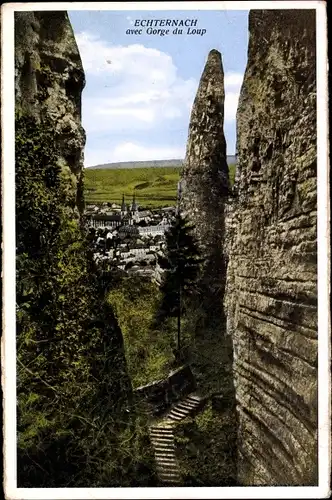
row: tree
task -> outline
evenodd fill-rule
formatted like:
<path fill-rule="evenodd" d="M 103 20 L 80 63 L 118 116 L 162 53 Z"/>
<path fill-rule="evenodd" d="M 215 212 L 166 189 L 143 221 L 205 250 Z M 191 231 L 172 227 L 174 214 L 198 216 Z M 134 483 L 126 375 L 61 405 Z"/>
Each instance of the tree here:
<path fill-rule="evenodd" d="M 45 120 L 39 125 L 33 117 L 17 116 L 15 125 L 16 235 L 16 312 L 17 352 L 17 466 L 18 484 L 23 487 L 108 486 L 118 482 L 122 468 L 124 476 L 128 471 L 122 466 L 122 455 L 114 456 L 113 449 L 120 449 L 120 426 L 130 394 L 130 386 L 126 368 L 121 333 L 106 298 L 99 272 L 92 258 L 91 241 L 72 210 L 76 195 L 75 191 L 68 191 L 68 185 L 58 161 L 60 154 L 53 123 Z"/>
<path fill-rule="evenodd" d="M 158 323 L 164 322 L 167 317 L 177 317 L 177 351 L 180 352 L 181 322 L 181 317 L 184 312 L 183 301 L 184 297 L 189 296 L 196 290 L 196 284 L 201 262 L 202 262 L 196 241 L 192 233 L 193 226 L 189 225 L 186 219 L 177 213 L 173 223 L 165 235 L 166 239 L 166 247 L 163 255 L 158 255 L 158 262 L 164 273 L 160 289 L 162 294 L 162 300 L 156 318 Z"/>

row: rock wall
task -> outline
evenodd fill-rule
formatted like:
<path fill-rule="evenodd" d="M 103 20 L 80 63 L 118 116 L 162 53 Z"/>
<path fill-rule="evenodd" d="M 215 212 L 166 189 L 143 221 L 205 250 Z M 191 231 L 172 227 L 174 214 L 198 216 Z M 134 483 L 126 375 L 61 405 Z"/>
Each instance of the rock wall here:
<path fill-rule="evenodd" d="M 229 187 L 228 168 L 226 157 L 226 143 L 223 130 L 224 116 L 224 76 L 221 55 L 217 50 L 211 50 L 208 57 L 199 85 L 191 113 L 186 155 L 180 183 L 181 189 L 180 210 L 195 227 L 195 234 L 200 245 L 202 254 L 206 260 L 203 268 L 201 285 L 204 289 L 205 308 L 213 312 L 210 317 L 223 314 L 221 309 L 223 290 L 223 284 L 225 280 L 225 265 L 223 255 L 224 221 L 224 206 Z"/>
<path fill-rule="evenodd" d="M 136 429 L 134 419 L 124 408 L 131 403 L 131 382 L 128 375 L 121 332 L 107 299 L 101 275 L 89 255 L 85 239 L 81 237 L 79 212 L 82 207 L 82 176 L 85 135 L 81 123 L 81 95 L 84 84 L 84 72 L 72 29 L 66 12 L 16 12 L 15 25 L 16 151 L 16 188 L 17 336 L 18 464 L 17 471 L 19 487 L 58 487 L 117 486 L 132 482 L 134 466 L 123 462 L 122 454 L 113 452 L 121 448 L 122 432 L 126 423 Z M 137 472 L 137 483 L 145 481 L 146 471 L 142 472 L 143 479 Z M 132 446 L 133 456 L 138 453 L 135 440 Z M 145 456 L 149 457 L 149 449 L 145 447 Z M 57 161 L 62 170 L 54 168 Z M 140 440 L 144 431 L 140 428 Z M 78 457 L 90 457 L 81 461 Z"/>
<path fill-rule="evenodd" d="M 240 96 L 237 117 L 237 144 L 238 162 L 235 188 L 238 198 L 229 205 L 226 224 L 228 262 L 225 302 L 227 313 L 228 333 L 232 336 L 234 345 L 234 370 L 239 423 L 238 442 L 238 476 L 241 485 L 317 485 L 317 266 L 316 228 L 316 116 L 315 49 L 315 11 L 250 11 L 248 61 Z"/>
<path fill-rule="evenodd" d="M 85 84 L 85 78 L 80 56 L 67 13 L 59 11 L 53 12 L 15 12 L 15 86 L 16 112 L 32 115 L 38 119 L 50 118 L 54 125 L 61 154 L 59 161 L 62 167 L 64 181 L 68 186 L 68 203 L 74 210 L 77 206 L 80 212 L 83 208 L 83 196 L 82 191 L 83 173 L 83 150 L 85 143 L 85 133 L 81 123 L 81 94 Z"/>

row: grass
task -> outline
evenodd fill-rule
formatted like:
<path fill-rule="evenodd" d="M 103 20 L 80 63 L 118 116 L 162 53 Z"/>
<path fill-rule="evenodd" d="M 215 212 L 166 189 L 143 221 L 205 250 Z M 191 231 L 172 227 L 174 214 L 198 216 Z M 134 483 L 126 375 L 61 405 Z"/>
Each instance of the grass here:
<path fill-rule="evenodd" d="M 137 201 L 140 205 L 148 207 L 154 207 L 174 205 L 176 201 L 177 191 L 177 186 L 180 176 L 180 168 L 176 167 L 164 167 L 152 168 L 114 169 L 85 169 L 85 197 L 87 203 L 113 202 L 117 203 L 121 203 L 123 194 L 125 194 L 127 204 L 131 202 L 132 196 L 135 191 Z"/>
<path fill-rule="evenodd" d="M 174 360 L 171 344 L 170 332 L 165 329 L 157 329 L 152 326 L 153 319 L 160 300 L 160 294 L 157 286 L 149 280 L 133 276 L 125 277 L 109 294 L 108 299 L 112 306 L 123 335 L 126 360 L 129 374 L 134 388 L 138 387 L 167 376 Z"/>
<path fill-rule="evenodd" d="M 185 482 L 184 486 L 235 486 L 236 471 L 235 467 L 236 461 L 236 422 L 232 411 L 218 412 L 212 409 L 211 400 L 208 404 L 199 414 L 192 418 L 187 418 L 178 423 L 175 428 L 175 439 L 176 453 L 181 472 Z"/>
<path fill-rule="evenodd" d="M 177 184 L 180 178 L 180 167 L 152 167 L 150 168 L 112 169 L 85 169 L 85 198 L 87 203 L 93 203 L 110 202 L 121 203 L 123 194 L 125 195 L 127 203 L 131 202 L 132 196 L 135 191 L 137 201 L 141 206 L 154 208 L 172 205 L 176 204 L 177 190 Z M 231 183 L 233 184 L 235 172 L 235 165 L 229 165 Z"/>

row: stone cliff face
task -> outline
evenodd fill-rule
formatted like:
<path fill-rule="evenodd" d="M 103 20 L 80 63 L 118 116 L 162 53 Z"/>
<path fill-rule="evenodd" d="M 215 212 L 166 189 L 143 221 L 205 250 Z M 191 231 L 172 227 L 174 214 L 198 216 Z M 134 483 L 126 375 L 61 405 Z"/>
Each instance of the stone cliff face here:
<path fill-rule="evenodd" d="M 239 425 L 238 440 L 238 471 L 240 484 L 249 485 L 312 485 L 317 483 L 317 281 L 316 254 L 316 137 L 315 30 L 315 12 L 304 11 L 251 11 L 249 17 L 250 34 L 247 66 L 241 91 L 237 116 L 237 138 L 238 162 L 235 188 L 238 198 L 229 205 L 226 224 L 228 262 L 225 302 L 227 312 L 228 334 L 232 336 L 234 347 L 234 368 Z"/>
<path fill-rule="evenodd" d="M 83 207 L 82 185 L 83 157 L 83 150 L 85 143 L 85 133 L 81 123 L 81 95 L 85 82 L 85 78 L 80 56 L 69 20 L 66 12 L 15 12 L 15 72 L 16 112 L 32 115 L 38 119 L 49 118 L 54 124 L 61 153 L 59 160 L 62 168 L 64 181 L 68 186 L 68 205 L 81 211 Z"/>
<path fill-rule="evenodd" d="M 223 131 L 224 113 L 224 76 L 221 58 L 221 54 L 216 50 L 211 50 L 209 54 L 199 85 L 191 114 L 186 155 L 181 178 L 181 194 L 180 207 L 182 212 L 195 227 L 195 233 L 203 255 L 206 260 L 202 273 L 202 285 L 206 293 L 206 307 L 213 311 L 213 317 L 223 314 L 221 309 L 225 268 L 223 253 L 224 225 L 224 207 L 229 185 L 228 170 L 226 159 L 226 144 Z"/>
<path fill-rule="evenodd" d="M 66 12 L 44 12 L 16 12 L 15 24 L 16 156 L 17 315 L 18 375 L 18 484 L 22 487 L 107 486 L 120 480 L 120 473 L 110 471 L 123 470 L 120 454 L 114 454 L 115 442 L 122 437 L 119 427 L 132 417 L 124 411 L 131 398 L 131 383 L 128 375 L 121 331 L 106 298 L 105 286 L 89 257 L 80 226 L 79 212 L 82 208 L 82 177 L 85 136 L 81 123 L 81 95 L 84 84 L 84 72 L 72 29 Z M 91 461 L 79 462 L 78 456 L 89 456 Z M 35 397 L 27 403 L 26 392 Z M 106 450 L 99 462 L 101 447 Z M 98 422 L 100 426 L 97 434 L 97 427 L 90 422 Z M 51 393 L 45 391 L 45 386 L 52 389 Z M 55 168 L 55 161 L 61 169 Z M 53 140 L 55 130 L 55 146 Z"/>

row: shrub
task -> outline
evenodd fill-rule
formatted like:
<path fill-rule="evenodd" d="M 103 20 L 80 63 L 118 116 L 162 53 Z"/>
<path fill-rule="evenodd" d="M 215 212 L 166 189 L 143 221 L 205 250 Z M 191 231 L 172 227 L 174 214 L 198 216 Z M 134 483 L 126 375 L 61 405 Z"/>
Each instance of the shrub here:
<path fill-rule="evenodd" d="M 127 374 L 121 335 L 111 308 L 105 299 L 105 290 L 93 261 L 88 238 L 83 230 L 62 179 L 57 141 L 52 124 L 45 121 L 41 124 L 28 117 L 18 117 L 16 121 L 16 199 L 17 289 L 17 387 L 18 487 L 98 487 L 130 485 L 134 482 L 144 484 L 152 474 L 148 449 L 143 443 L 146 438 L 146 430 L 136 417 L 125 412 L 131 392 L 130 382 Z M 136 475 L 139 463 L 149 472 L 141 479 Z M 136 437 L 128 440 L 129 429 Z"/>

